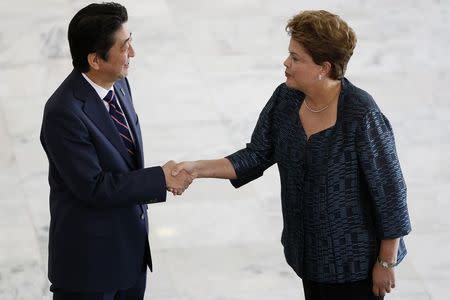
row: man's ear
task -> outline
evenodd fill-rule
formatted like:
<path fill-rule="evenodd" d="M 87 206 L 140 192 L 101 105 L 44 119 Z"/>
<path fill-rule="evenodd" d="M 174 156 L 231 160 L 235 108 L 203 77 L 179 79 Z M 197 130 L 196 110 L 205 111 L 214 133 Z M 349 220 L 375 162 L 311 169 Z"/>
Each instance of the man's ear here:
<path fill-rule="evenodd" d="M 98 54 L 96 53 L 89 53 L 87 57 L 90 68 L 95 70 L 98 71 L 100 67 L 100 58 Z"/>

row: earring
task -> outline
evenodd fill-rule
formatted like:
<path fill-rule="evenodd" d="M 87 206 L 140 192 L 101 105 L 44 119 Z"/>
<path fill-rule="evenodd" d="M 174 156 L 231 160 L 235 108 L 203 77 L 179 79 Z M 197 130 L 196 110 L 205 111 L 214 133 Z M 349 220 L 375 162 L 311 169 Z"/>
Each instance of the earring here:
<path fill-rule="evenodd" d="M 322 74 L 319 74 L 318 79 L 318 80 L 322 80 Z"/>

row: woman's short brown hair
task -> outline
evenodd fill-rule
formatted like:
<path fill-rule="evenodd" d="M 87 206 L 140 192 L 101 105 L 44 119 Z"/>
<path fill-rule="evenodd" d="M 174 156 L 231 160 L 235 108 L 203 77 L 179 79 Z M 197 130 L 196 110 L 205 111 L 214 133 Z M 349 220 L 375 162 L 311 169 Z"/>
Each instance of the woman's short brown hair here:
<path fill-rule="evenodd" d="M 348 62 L 353 53 L 357 41 L 355 33 L 351 27 L 343 20 L 339 16 L 323 10 L 311 10 L 301 12 L 288 21 L 286 29 L 290 36 L 302 46 L 308 53 L 316 64 L 321 64 L 327 61 L 331 63 L 330 77 L 333 79 L 340 79 L 344 76 Z"/>

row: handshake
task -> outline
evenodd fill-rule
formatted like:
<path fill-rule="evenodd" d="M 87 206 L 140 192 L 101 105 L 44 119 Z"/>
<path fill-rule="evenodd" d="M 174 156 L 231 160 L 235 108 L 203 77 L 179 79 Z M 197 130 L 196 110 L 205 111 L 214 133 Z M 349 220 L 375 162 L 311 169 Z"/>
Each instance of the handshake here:
<path fill-rule="evenodd" d="M 176 163 L 174 160 L 169 161 L 162 167 L 164 172 L 167 190 L 175 195 L 181 195 L 189 186 L 192 182 L 198 175 L 195 169 L 195 162 L 188 162 Z"/>

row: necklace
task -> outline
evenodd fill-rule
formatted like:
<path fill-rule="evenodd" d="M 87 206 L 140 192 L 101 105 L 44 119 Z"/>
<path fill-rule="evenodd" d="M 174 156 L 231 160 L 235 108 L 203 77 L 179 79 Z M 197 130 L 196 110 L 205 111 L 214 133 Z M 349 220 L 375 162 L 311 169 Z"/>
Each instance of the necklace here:
<path fill-rule="evenodd" d="M 319 113 L 327 109 L 334 100 L 338 97 L 340 90 L 339 88 L 337 92 L 337 93 L 329 103 L 325 106 L 317 110 L 310 107 L 307 102 L 306 97 L 305 97 L 304 101 L 306 108 L 310 111 L 314 113 Z"/>
<path fill-rule="evenodd" d="M 306 97 L 304 101 L 306 107 L 307 107 L 308 110 L 314 113 L 319 113 L 325 110 L 329 107 L 329 104 L 322 108 L 316 110 L 311 108 L 308 104 L 306 100 Z"/>

